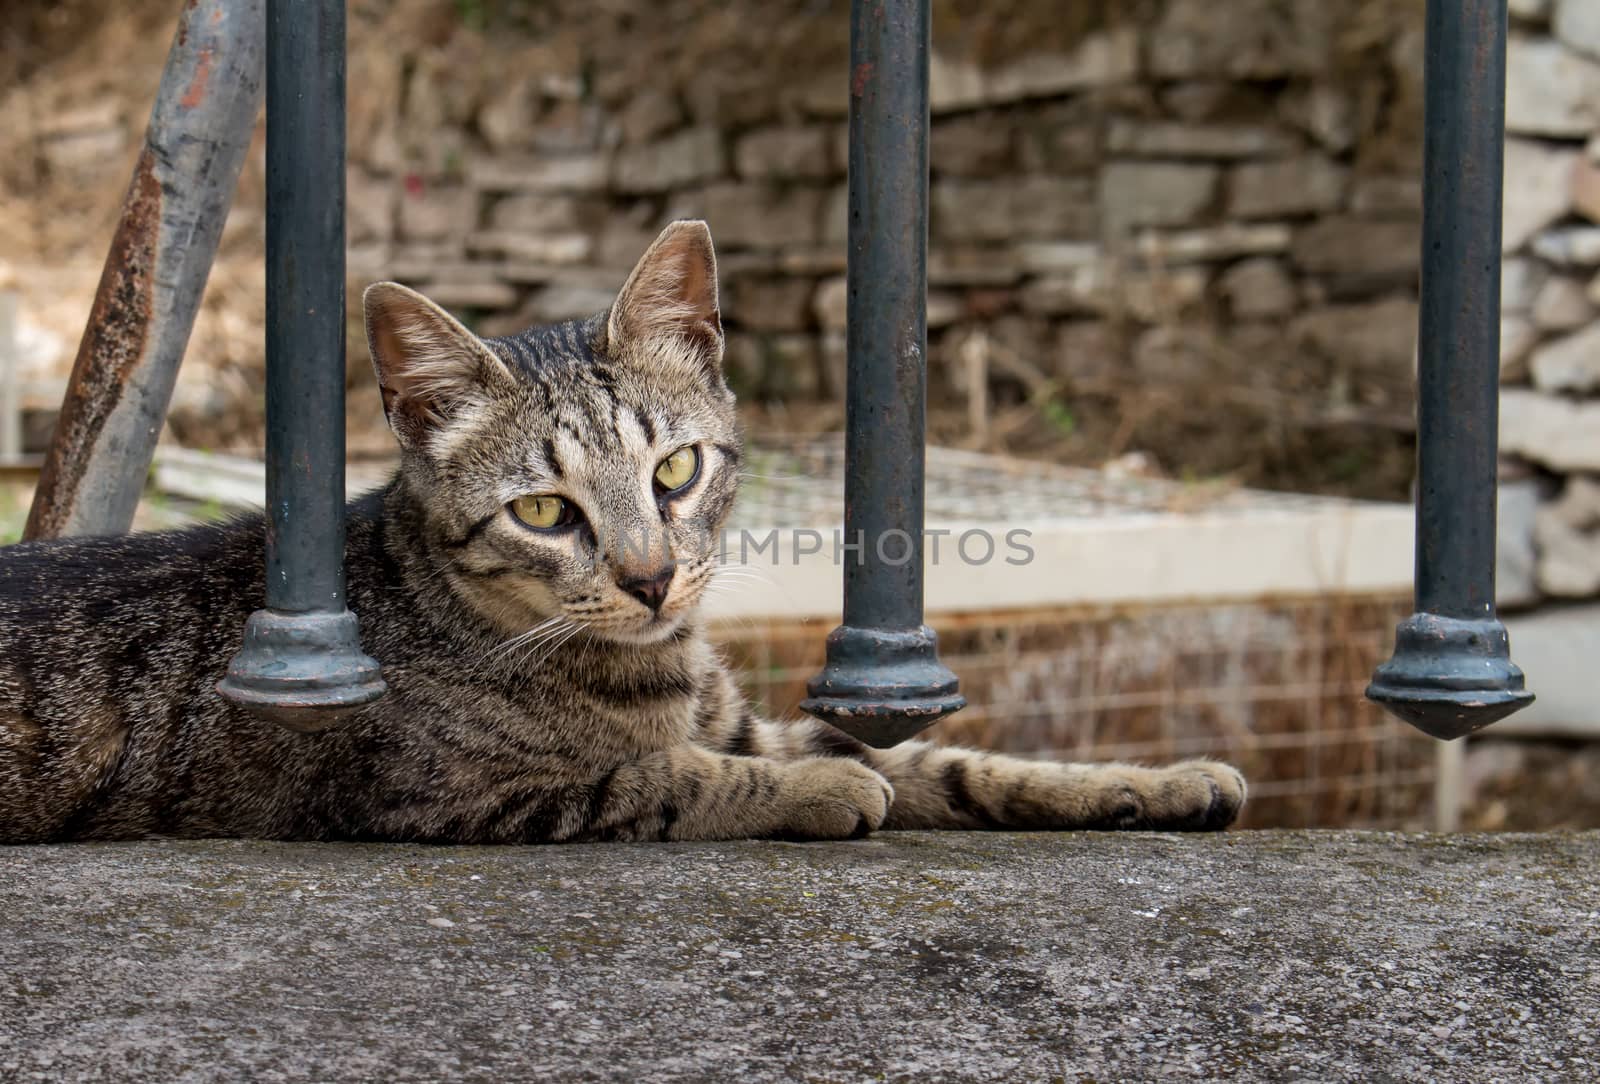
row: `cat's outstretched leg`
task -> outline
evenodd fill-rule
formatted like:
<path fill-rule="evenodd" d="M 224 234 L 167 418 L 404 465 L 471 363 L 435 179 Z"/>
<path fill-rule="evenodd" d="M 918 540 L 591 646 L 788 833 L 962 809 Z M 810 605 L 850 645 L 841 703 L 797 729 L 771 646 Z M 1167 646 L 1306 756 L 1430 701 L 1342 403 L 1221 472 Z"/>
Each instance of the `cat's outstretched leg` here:
<path fill-rule="evenodd" d="M 825 756 L 856 760 L 883 774 L 894 788 L 895 798 L 883 826 L 892 829 L 1097 829 L 1220 830 L 1233 822 L 1246 799 L 1245 780 L 1233 767 L 1213 761 L 1188 761 L 1160 769 L 1118 764 L 1084 765 L 1032 760 L 911 741 L 887 750 L 873 749 L 830 726 L 806 719 L 780 725 L 756 719 L 747 709 L 736 717 L 708 725 L 700 741 L 711 748 L 737 756 L 785 759 Z"/>
<path fill-rule="evenodd" d="M 555 823 L 535 837 L 558 840 L 718 840 L 747 838 L 840 839 L 862 836 L 881 826 L 894 797 L 892 787 L 876 772 L 854 760 L 822 756 L 782 762 L 765 758 L 727 756 L 685 745 L 621 765 L 584 790 L 580 800 L 569 800 Z"/>
<path fill-rule="evenodd" d="M 896 796 L 884 828 L 1080 829 L 1137 829 L 1179 831 L 1217 831 L 1233 823 L 1246 798 L 1246 783 L 1239 772 L 1225 764 L 1197 759 L 1157 769 L 1118 764 L 1084 765 L 1031 760 L 910 741 L 888 750 L 873 750 L 868 762 L 894 784 Z"/>

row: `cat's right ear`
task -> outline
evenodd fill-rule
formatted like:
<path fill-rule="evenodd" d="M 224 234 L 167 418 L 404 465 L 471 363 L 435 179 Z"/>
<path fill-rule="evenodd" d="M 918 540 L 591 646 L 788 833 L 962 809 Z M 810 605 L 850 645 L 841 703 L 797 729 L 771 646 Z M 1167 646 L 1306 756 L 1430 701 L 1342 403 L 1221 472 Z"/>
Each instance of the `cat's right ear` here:
<path fill-rule="evenodd" d="M 422 449 L 430 432 L 465 405 L 491 395 L 512 378 L 503 365 L 476 336 L 438 306 L 415 291 L 394 282 L 379 282 L 368 287 L 363 296 L 366 331 L 387 419 L 402 447 Z"/>

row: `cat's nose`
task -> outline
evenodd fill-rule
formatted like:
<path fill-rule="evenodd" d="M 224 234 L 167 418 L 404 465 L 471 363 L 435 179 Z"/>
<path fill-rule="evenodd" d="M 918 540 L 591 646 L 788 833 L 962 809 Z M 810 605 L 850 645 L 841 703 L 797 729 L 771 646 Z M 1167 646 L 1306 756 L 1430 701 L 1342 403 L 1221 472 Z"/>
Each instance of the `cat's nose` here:
<path fill-rule="evenodd" d="M 619 581 L 619 587 L 624 591 L 654 611 L 659 611 L 668 593 L 675 571 L 675 566 L 670 564 L 652 576 Z"/>

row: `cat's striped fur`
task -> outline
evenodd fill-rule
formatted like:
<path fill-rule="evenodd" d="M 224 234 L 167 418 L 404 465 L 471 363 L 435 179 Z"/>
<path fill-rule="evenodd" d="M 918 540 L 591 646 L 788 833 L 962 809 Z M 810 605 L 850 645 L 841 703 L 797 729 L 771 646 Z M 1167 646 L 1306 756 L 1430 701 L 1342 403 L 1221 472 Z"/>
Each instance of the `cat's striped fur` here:
<path fill-rule="evenodd" d="M 1244 799 L 1244 780 L 1229 766 L 1197 761 L 1164 769 L 1039 763 L 916 742 L 879 752 L 815 721 L 775 724 L 754 717 L 701 630 L 696 606 L 718 567 L 711 540 L 732 505 L 742 451 L 731 398 L 722 379 L 714 260 L 704 224 L 677 223 L 661 235 L 606 315 L 499 340 L 479 340 L 421 297 L 389 283 L 368 290 L 368 322 L 386 410 L 404 452 L 401 472 L 385 490 L 351 504 L 347 548 L 349 599 L 392 690 L 388 696 L 321 734 L 291 733 L 227 705 L 213 691 L 263 590 L 260 518 L 172 533 L 28 544 L 0 549 L 0 842 L 215 835 L 478 842 L 855 836 L 880 827 L 1217 829 L 1231 823 Z M 530 493 L 559 493 L 584 513 L 574 525 L 541 533 L 518 524 L 507 504 Z M 686 444 L 699 449 L 700 473 L 678 493 L 657 493 L 651 477 L 661 459 Z M 664 561 L 676 564 L 657 608 L 625 586 L 661 572 Z M 602 538 L 631 534 L 645 542 L 600 552 Z"/>

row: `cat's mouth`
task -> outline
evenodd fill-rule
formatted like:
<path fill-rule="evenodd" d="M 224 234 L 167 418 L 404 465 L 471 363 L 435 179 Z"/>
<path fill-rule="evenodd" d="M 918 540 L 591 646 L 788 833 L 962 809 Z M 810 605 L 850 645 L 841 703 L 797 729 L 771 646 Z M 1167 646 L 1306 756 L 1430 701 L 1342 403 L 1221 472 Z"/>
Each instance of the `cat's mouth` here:
<path fill-rule="evenodd" d="M 631 626 L 611 626 L 593 629 L 592 633 L 598 638 L 628 645 L 645 645 L 659 643 L 673 636 L 682 626 L 686 612 L 681 610 L 673 613 L 654 612 L 647 618 Z"/>

